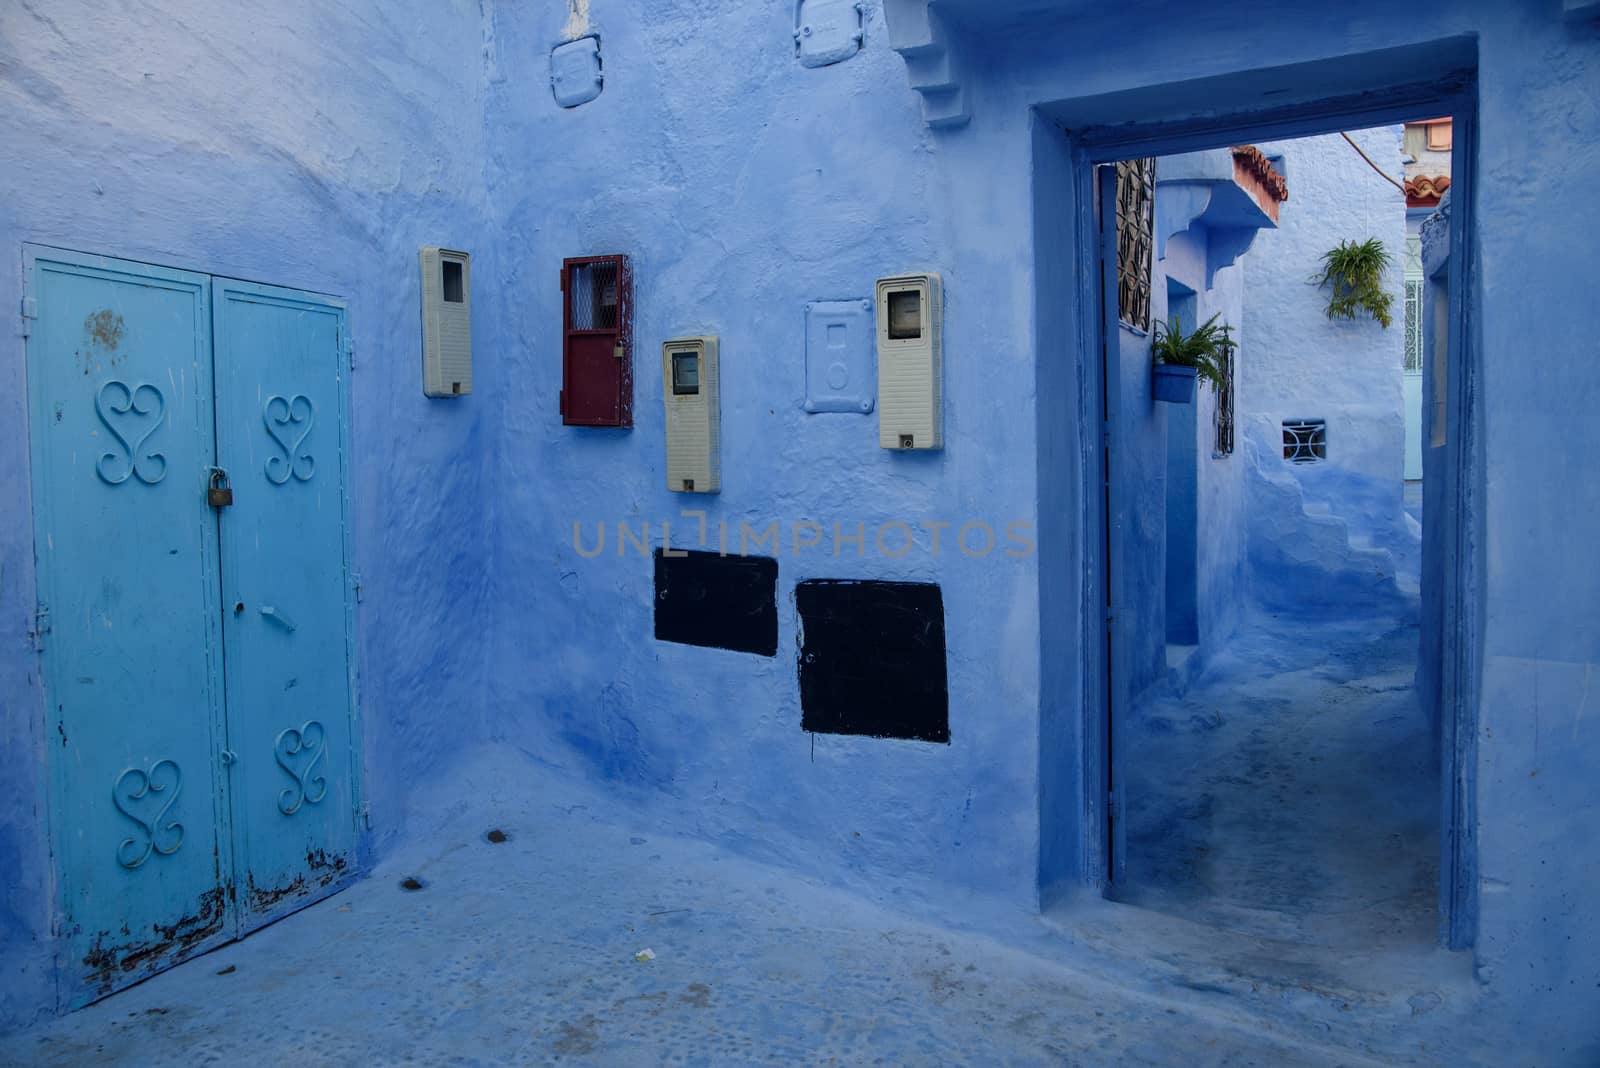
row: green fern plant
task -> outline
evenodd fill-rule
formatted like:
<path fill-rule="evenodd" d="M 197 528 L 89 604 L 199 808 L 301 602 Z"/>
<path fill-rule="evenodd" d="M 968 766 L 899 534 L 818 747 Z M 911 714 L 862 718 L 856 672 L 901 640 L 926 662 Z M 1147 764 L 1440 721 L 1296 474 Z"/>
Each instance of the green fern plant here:
<path fill-rule="evenodd" d="M 1181 317 L 1175 316 L 1168 322 L 1156 321 L 1152 341 L 1152 355 L 1154 363 L 1196 367 L 1198 377 L 1217 387 L 1223 384 L 1220 356 L 1225 349 L 1232 348 L 1231 325 L 1217 325 L 1218 314 L 1213 316 L 1187 335 L 1182 329 Z"/>
<path fill-rule="evenodd" d="M 1323 273 L 1313 279 L 1316 285 L 1333 287 L 1326 312 L 1329 319 L 1356 319 L 1363 312 L 1380 322 L 1386 330 L 1392 323 L 1393 294 L 1383 287 L 1384 275 L 1392 260 L 1382 241 L 1371 237 L 1363 242 L 1345 241 L 1323 255 Z"/>

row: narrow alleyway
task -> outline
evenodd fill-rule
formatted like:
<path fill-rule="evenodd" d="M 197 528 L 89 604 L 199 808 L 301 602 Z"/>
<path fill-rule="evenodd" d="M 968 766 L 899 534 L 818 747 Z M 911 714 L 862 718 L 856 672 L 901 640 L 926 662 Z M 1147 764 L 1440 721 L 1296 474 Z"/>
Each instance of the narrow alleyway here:
<path fill-rule="evenodd" d="M 1186 694 L 1164 693 L 1139 710 L 1128 740 L 1129 870 L 1125 900 L 1225 929 L 1331 947 L 1431 946 L 1436 938 L 1438 771 L 1431 731 L 1414 697 L 1417 626 L 1403 619 L 1314 622 L 1264 612 L 1253 615 Z"/>
<path fill-rule="evenodd" d="M 1185 693 L 1164 685 L 1147 694 L 1123 737 L 1128 779 L 1128 878 L 1115 894 L 1120 905 L 1073 902 L 1047 916 L 1084 953 L 1099 953 L 1154 990 L 1190 991 L 1218 1006 L 1240 1007 L 1394 1063 L 1474 1063 L 1475 996 L 1471 956 L 1438 947 L 1438 775 L 1432 733 L 1413 692 L 1417 623 L 1406 613 L 1337 620 L 1296 619 L 1255 609 Z"/>
<path fill-rule="evenodd" d="M 1082 943 L 1139 964 L 1149 981 L 1214 992 L 1220 998 L 1298 1017 L 1305 1030 L 1424 1063 L 1448 1060 L 1428 1033 L 1448 1017 L 1470 1017 L 1471 956 L 1438 948 L 1438 774 L 1431 730 L 1415 699 L 1416 628 L 1413 618 L 1310 620 L 1255 610 L 1185 694 L 1164 686 L 1147 697 L 1121 741 L 1127 746 L 1128 872 L 1116 898 L 1132 908 L 1060 910 L 1053 920 Z"/>

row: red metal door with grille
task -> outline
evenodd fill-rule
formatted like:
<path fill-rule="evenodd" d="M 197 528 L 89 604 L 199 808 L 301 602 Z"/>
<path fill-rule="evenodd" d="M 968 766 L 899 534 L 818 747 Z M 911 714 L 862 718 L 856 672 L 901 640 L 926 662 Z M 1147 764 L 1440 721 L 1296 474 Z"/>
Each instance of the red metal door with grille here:
<path fill-rule="evenodd" d="M 560 404 L 564 425 L 632 428 L 633 403 L 631 270 L 627 256 L 610 255 L 564 259 L 561 275 L 563 302 L 563 385 Z"/>

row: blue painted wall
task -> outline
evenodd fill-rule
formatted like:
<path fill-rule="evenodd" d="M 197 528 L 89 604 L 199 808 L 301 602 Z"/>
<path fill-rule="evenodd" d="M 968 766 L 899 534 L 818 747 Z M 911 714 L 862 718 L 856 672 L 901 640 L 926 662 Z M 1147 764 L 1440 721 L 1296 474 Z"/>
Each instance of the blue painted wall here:
<path fill-rule="evenodd" d="M 1241 434 L 1236 430 L 1236 451 L 1231 457 L 1217 454 L 1215 428 L 1217 392 L 1201 384 L 1193 406 L 1167 406 L 1168 502 L 1183 499 L 1191 529 L 1182 547 L 1185 590 L 1192 590 L 1193 631 L 1201 659 L 1186 670 L 1197 671 L 1206 657 L 1236 626 L 1248 588 L 1245 499 L 1246 463 Z M 1232 248 L 1232 234 L 1213 235 L 1205 223 L 1196 222 L 1165 240 L 1165 254 L 1156 260 L 1155 316 L 1171 319 L 1168 278 L 1195 295 L 1184 299 L 1184 328 L 1190 331 L 1216 314 L 1218 324 L 1229 324 L 1236 344 L 1235 365 L 1236 426 L 1247 412 L 1242 391 L 1253 375 L 1253 325 L 1244 306 L 1245 279 L 1256 266 L 1253 245 L 1229 265 L 1208 272 L 1207 263 Z M 1167 517 L 1167 551 L 1183 540 L 1182 525 Z M 1174 463 L 1181 456 L 1184 490 L 1173 494 Z M 1175 571 L 1169 558 L 1166 569 L 1170 584 Z M 1157 159 L 1157 176 L 1160 183 L 1164 161 Z"/>
<path fill-rule="evenodd" d="M 1278 229 L 1263 231 L 1251 251 L 1251 278 L 1244 295 L 1245 313 L 1253 324 L 1251 347 L 1255 372 L 1245 393 L 1250 407 L 1242 429 L 1265 447 L 1281 446 L 1281 420 L 1291 417 L 1325 417 L 1330 445 L 1328 465 L 1366 474 L 1387 486 L 1394 513 L 1399 513 L 1404 444 L 1401 393 L 1404 336 L 1403 265 L 1405 238 L 1404 194 L 1376 173 L 1342 137 L 1334 134 L 1260 145 L 1269 156 L 1282 156 L 1291 191 Z M 1360 241 L 1378 237 L 1392 258 L 1383 287 L 1394 296 L 1393 323 L 1387 330 L 1370 318 L 1328 320 L 1326 311 L 1329 289 L 1311 283 L 1321 272 L 1323 255 L 1342 241 Z M 1400 126 L 1351 132 L 1353 140 L 1392 176 L 1401 176 Z M 1294 469 L 1297 475 L 1317 473 L 1317 466 Z"/>
<path fill-rule="evenodd" d="M 1446 432 L 1447 412 L 1441 413 L 1434 401 L 1447 390 L 1450 378 L 1447 352 L 1452 331 L 1448 312 L 1451 247 L 1451 198 L 1447 190 L 1437 211 L 1421 224 L 1424 287 L 1421 314 L 1423 334 L 1422 418 L 1421 422 L 1425 523 L 1421 553 L 1420 646 L 1417 680 L 1420 704 L 1433 719 L 1435 732 L 1443 734 L 1439 716 L 1443 692 L 1444 627 L 1447 619 L 1446 590 L 1452 541 L 1459 506 L 1447 481 L 1450 471 Z"/>
<path fill-rule="evenodd" d="M 1475 518 L 1486 562 L 1477 605 L 1484 667 L 1476 832 L 1484 890 L 1476 927 L 1479 970 L 1506 1015 L 1552 1048 L 1570 1050 L 1596 1012 L 1600 925 L 1577 890 L 1600 880 L 1590 789 L 1600 743 L 1586 688 L 1600 652 L 1600 569 L 1585 566 L 1600 523 L 1600 490 L 1583 468 L 1600 373 L 1592 360 L 1529 364 L 1506 353 L 1584 353 L 1591 331 L 1547 309 L 1585 306 L 1592 206 L 1568 194 L 1600 181 L 1600 105 L 1592 91 L 1600 38 L 1547 5 L 1458 0 L 1420 20 L 1382 0 L 1295 11 L 1252 0 L 1192 18 L 1187 7 L 1063 4 L 1041 20 L 1038 5 L 950 4 L 953 46 L 975 118 L 965 129 L 930 132 L 874 6 L 863 52 L 840 66 L 804 69 L 792 57 L 790 11 L 621 0 L 572 13 L 493 4 L 406 5 L 354 16 L 302 4 L 250 23 L 166 1 L 132 16 L 67 5 L 0 13 L 0 251 L 0 308 L 17 306 L 20 241 L 37 240 L 346 295 L 358 346 L 354 401 L 356 552 L 367 586 L 360 650 L 374 828 L 396 834 L 402 802 L 447 804 L 450 754 L 473 740 L 516 746 L 537 775 L 556 767 L 606 781 L 679 827 L 838 881 L 879 888 L 891 877 L 981 891 L 1031 905 L 1037 889 L 1093 877 L 1080 827 L 1094 791 L 1074 781 L 1094 729 L 1079 696 L 1084 575 L 1085 367 L 1077 358 L 1072 281 L 1085 266 L 1071 246 L 1070 166 L 1048 122 L 1107 122 L 1250 104 L 1279 76 L 1161 90 L 1163 84 L 1474 34 L 1483 78 L 1479 211 L 1484 468 Z M 723 493 L 703 505 L 711 528 L 818 522 L 823 544 L 780 559 L 780 655 L 773 659 L 653 643 L 648 559 L 579 556 L 571 525 L 671 520 L 678 545 L 699 533 L 664 486 L 657 344 L 693 329 L 722 334 Z M 788 591 L 803 577 L 870 577 L 940 581 L 947 605 L 951 746 L 801 734 Z M 0 982 L 1 1020 L 42 1008 L 50 878 L 39 830 L 39 688 L 25 633 L 32 607 L 21 345 L 13 336 L 0 376 L 0 542 L 0 695 L 6 703 L 0 774 L 21 800 L 0 812 L 0 950 L 25 970 Z M 875 418 L 802 412 L 801 310 L 806 299 L 867 297 L 876 276 L 937 268 L 946 282 L 945 451 L 909 457 L 877 449 Z M 630 434 L 560 427 L 557 271 L 562 256 L 617 250 L 636 258 L 637 426 Z M 462 402 L 426 402 L 420 397 L 414 248 L 430 241 L 474 251 L 476 394 Z M 548 50 L 591 29 L 601 35 L 606 88 L 595 102 L 561 111 L 548 93 Z M 997 548 L 976 559 L 918 529 L 916 549 L 895 559 L 874 552 L 874 530 L 885 521 L 989 522 Z M 1035 523 L 1038 552 L 1007 558 L 1004 524 Z M 865 525 L 866 547 L 832 553 L 832 523 Z M 1339 82 L 1304 76 L 1278 102 L 1313 99 Z M 1404 64 L 1391 57 L 1355 72 L 1393 78 Z"/>
<path fill-rule="evenodd" d="M 1038 787 L 1035 810 L 1039 839 L 1037 876 L 1042 904 L 1075 891 L 1099 838 L 1087 816 L 1106 789 L 1100 774 L 1086 782 L 1090 770 L 1082 755 L 1104 748 L 1105 718 L 1083 716 L 1084 688 L 1098 683 L 1101 659 L 1099 649 L 1084 650 L 1088 622 L 1106 602 L 1103 569 L 1085 565 L 1083 534 L 1103 507 L 1103 498 L 1083 494 L 1081 488 L 1099 465 L 1083 446 L 1080 350 L 1081 310 L 1074 299 L 1077 271 L 1094 269 L 1085 249 L 1075 258 L 1081 185 L 1076 180 L 1067 142 L 1055 124 L 1035 112 L 1028 126 L 1032 155 L 1032 264 L 1034 289 L 1036 456 L 1039 542 L 1037 600 L 1039 615 L 1035 647 L 1040 666 Z"/>
<path fill-rule="evenodd" d="M 1241 394 L 1241 433 L 1255 444 L 1250 453 L 1264 476 L 1253 480 L 1252 515 L 1260 559 L 1271 569 L 1269 543 L 1299 541 L 1317 545 L 1291 573 L 1297 585 L 1325 588 L 1329 604 L 1349 609 L 1374 601 L 1395 601 L 1394 573 L 1412 591 L 1420 541 L 1402 505 L 1405 430 L 1403 404 L 1405 202 L 1404 193 L 1382 177 L 1338 133 L 1261 145 L 1270 156 L 1281 156 L 1292 193 L 1278 229 L 1263 232 L 1252 251 L 1243 307 L 1252 327 L 1248 353 L 1253 372 Z M 1392 325 L 1386 328 L 1365 314 L 1354 320 L 1326 318 L 1328 288 L 1311 283 L 1321 274 L 1324 254 L 1342 242 L 1376 237 L 1391 257 L 1383 288 L 1392 295 Z M 1304 465 L 1282 461 L 1282 421 L 1316 417 L 1326 420 L 1327 460 Z M 1402 174 L 1400 125 L 1350 131 L 1355 144 L 1397 181 Z M 1263 487 L 1286 476 L 1299 484 L 1301 500 Z M 1324 562 L 1332 585 L 1315 574 L 1318 559 Z"/>
<path fill-rule="evenodd" d="M 1032 902 L 1038 862 L 1038 554 L 1006 556 L 1008 523 L 1036 524 L 1033 317 L 1027 238 L 1031 219 L 1027 114 L 946 142 L 924 127 L 900 57 L 886 48 L 882 12 L 869 9 L 868 49 L 842 65 L 805 69 L 794 59 L 792 8 L 743 4 L 709 17 L 702 4 L 592 5 L 606 74 L 603 95 L 575 110 L 558 109 L 547 88 L 549 49 L 576 28 L 558 7 L 497 6 L 492 17 L 497 63 L 489 101 L 489 184 L 506 305 L 503 321 L 480 315 L 479 345 L 503 362 L 499 404 L 508 447 L 499 452 L 492 736 L 560 769 L 596 777 L 650 805 L 667 824 L 839 881 L 873 885 L 891 873 L 910 882 L 964 885 Z M 938 582 L 944 590 L 950 698 L 950 746 L 801 732 L 793 588 L 801 579 L 867 577 Z M 928 269 L 942 271 L 945 296 L 945 450 L 909 456 L 879 449 L 877 415 L 804 412 L 803 307 L 808 300 L 871 298 L 876 278 Z M 736 551 L 741 522 L 757 533 L 779 524 L 779 654 L 772 658 L 654 642 L 650 560 L 633 548 L 618 556 L 616 523 L 697 548 L 700 522 L 679 510 L 704 509 L 712 548 L 723 524 Z M 561 427 L 558 271 L 562 257 L 615 252 L 634 257 L 636 425 L 630 433 Z M 713 497 L 666 490 L 659 343 L 698 331 L 720 334 L 722 491 Z M 916 531 L 915 547 L 897 559 L 877 549 L 875 532 L 892 521 Z M 957 547 L 959 526 L 975 520 L 995 530 L 995 547 L 980 558 Z M 599 523 L 611 530 L 604 553 L 587 560 L 573 548 L 575 522 L 592 548 Z M 794 552 L 794 524 L 817 523 L 822 543 Z M 845 536 L 864 525 L 865 549 L 833 538 L 834 523 Z M 948 522 L 936 554 L 924 523 Z"/>
<path fill-rule="evenodd" d="M 53 1004 L 49 931 L 55 901 L 44 829 L 43 698 L 29 632 L 34 600 L 24 349 L 19 327 L 22 242 L 36 242 L 340 295 L 349 299 L 358 366 L 353 378 L 354 552 L 365 590 L 359 614 L 360 713 L 366 736 L 367 794 L 379 843 L 397 833 L 404 800 L 436 785 L 435 771 L 453 748 L 481 734 L 486 647 L 481 634 L 492 500 L 482 492 L 494 364 L 479 376 L 480 396 L 460 402 L 428 402 L 421 396 L 416 247 L 425 242 L 479 249 L 486 213 L 482 187 L 483 29 L 476 4 L 406 3 L 358 12 L 311 3 L 279 4 L 268 18 L 162 0 L 122 10 L 84 2 L 0 7 L 0 362 L 0 676 L 0 923 L 0 1027 L 33 1017 Z M 493 252 L 482 247 L 476 267 L 494 278 Z"/>

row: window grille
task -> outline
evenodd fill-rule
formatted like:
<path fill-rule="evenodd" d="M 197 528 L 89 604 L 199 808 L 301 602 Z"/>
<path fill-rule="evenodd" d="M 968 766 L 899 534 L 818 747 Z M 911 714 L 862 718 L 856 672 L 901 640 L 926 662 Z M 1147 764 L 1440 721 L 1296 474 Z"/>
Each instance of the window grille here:
<path fill-rule="evenodd" d="M 1420 280 L 1407 280 L 1405 284 L 1405 330 L 1404 373 L 1411 375 L 1421 375 L 1423 367 L 1423 341 L 1421 321 L 1421 308 L 1424 283 Z"/>
<path fill-rule="evenodd" d="M 1327 459 L 1325 419 L 1283 420 L 1282 426 L 1284 459 L 1297 464 L 1316 462 Z"/>
<path fill-rule="evenodd" d="M 572 330 L 609 330 L 617 328 L 618 301 L 618 263 L 613 260 L 571 267 L 570 295 Z"/>
<path fill-rule="evenodd" d="M 1117 162 L 1117 231 L 1119 298 L 1119 318 L 1124 323 L 1139 330 L 1149 330 L 1150 320 L 1155 158 L 1145 158 Z"/>
<path fill-rule="evenodd" d="M 1235 346 L 1228 345 L 1221 348 L 1217 360 L 1221 381 L 1216 388 L 1216 402 L 1214 416 L 1215 452 L 1218 457 L 1231 456 L 1234 451 L 1234 408 Z"/>

